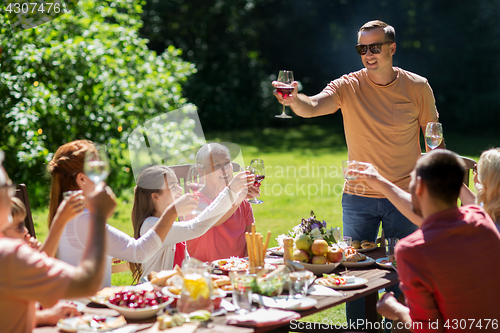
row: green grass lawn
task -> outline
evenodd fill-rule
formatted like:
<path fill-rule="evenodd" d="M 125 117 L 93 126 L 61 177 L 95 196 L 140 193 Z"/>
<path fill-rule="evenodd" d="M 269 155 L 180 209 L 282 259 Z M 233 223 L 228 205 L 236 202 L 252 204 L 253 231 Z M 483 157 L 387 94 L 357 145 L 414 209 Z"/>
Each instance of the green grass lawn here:
<path fill-rule="evenodd" d="M 261 188 L 261 198 L 265 203 L 253 206 L 257 232 L 264 234 L 270 229 L 272 235 L 270 246 L 276 246 L 276 236 L 286 232 L 309 216 L 312 209 L 319 220 L 326 220 L 328 227 L 342 226 L 341 198 L 343 181 L 341 170 L 341 161 L 346 159 L 347 153 L 342 133 L 336 133 L 317 127 L 303 126 L 297 129 L 266 129 L 258 135 L 252 132 L 244 132 L 207 135 L 207 139 L 215 141 L 228 141 L 240 144 L 245 164 L 254 158 L 264 159 L 266 169 L 266 177 Z M 108 223 L 131 235 L 133 234 L 130 216 L 132 207 L 133 193 L 129 188 L 119 197 L 116 212 Z M 342 305 L 305 318 L 302 320 L 320 322 L 323 318 L 340 323 L 345 322 L 345 306 Z M 32 212 L 38 238 L 43 241 L 47 233 L 47 209 L 39 209 Z M 112 281 L 113 285 L 126 285 L 132 282 L 130 273 L 120 273 L 113 276 Z M 460 137 L 447 141 L 450 147 L 460 147 Z M 477 160 L 480 150 L 474 155 L 475 150 L 468 148 L 468 156 Z M 493 145 L 482 141 L 476 145 L 486 148 Z M 460 154 L 466 153 L 455 149 Z M 471 147 L 470 142 L 466 147 Z"/>

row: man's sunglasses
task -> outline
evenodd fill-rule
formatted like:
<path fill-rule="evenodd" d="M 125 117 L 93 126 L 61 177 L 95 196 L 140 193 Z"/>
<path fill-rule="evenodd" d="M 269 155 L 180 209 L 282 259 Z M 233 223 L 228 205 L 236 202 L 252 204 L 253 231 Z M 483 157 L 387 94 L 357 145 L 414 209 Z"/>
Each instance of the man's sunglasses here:
<path fill-rule="evenodd" d="M 382 43 L 376 43 L 368 45 L 361 44 L 357 44 L 355 47 L 358 54 L 361 55 L 365 55 L 367 52 L 369 47 L 371 53 L 374 54 L 378 54 L 381 52 L 382 46 L 382 45 L 386 44 L 390 44 L 394 42 L 384 42 Z"/>

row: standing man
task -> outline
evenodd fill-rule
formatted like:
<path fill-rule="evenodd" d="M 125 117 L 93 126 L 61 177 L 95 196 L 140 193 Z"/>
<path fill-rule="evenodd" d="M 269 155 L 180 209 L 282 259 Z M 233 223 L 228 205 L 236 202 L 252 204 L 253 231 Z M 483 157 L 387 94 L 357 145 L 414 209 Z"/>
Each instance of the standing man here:
<path fill-rule="evenodd" d="M 298 84 L 294 81 L 294 92 L 284 100 L 278 92 L 274 93 L 280 102 L 290 106 L 297 115 L 306 118 L 332 114 L 341 108 L 342 112 L 349 160 L 369 162 L 375 166 L 383 176 L 408 192 L 410 173 L 421 154 L 419 135 L 421 129 L 424 133 L 427 123 L 438 121 L 438 116 L 432 91 L 426 79 L 418 75 L 393 66 L 392 58 L 396 51 L 395 32 L 393 27 L 381 21 L 369 21 L 358 30 L 358 42 L 356 49 L 365 68 L 330 82 L 319 94 L 312 96 L 298 94 Z M 381 223 L 387 238 L 403 238 L 416 230 L 417 226 L 413 224 L 398 211 L 383 194 L 373 189 L 361 180 L 350 180 L 345 183 L 342 201 L 343 211 L 343 232 L 354 239 L 375 241 Z M 364 317 L 364 299 L 347 303 L 346 311 L 348 322 L 354 322 Z M 273 86 L 277 86 L 278 82 L 273 82 Z"/>

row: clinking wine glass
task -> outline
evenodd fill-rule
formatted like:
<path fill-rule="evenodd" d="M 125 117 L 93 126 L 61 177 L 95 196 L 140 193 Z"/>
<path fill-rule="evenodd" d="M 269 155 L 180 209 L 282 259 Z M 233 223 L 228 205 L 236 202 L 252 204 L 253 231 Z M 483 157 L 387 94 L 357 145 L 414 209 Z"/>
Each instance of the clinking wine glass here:
<path fill-rule="evenodd" d="M 248 168 L 253 175 L 254 173 L 255 177 L 254 186 L 259 187 L 261 186 L 261 182 L 264 180 L 265 176 L 265 172 L 264 163 L 262 159 L 252 159 Z M 259 204 L 263 203 L 263 201 L 259 199 L 255 198 L 252 199 L 247 202 L 249 202 L 253 204 Z"/>
<path fill-rule="evenodd" d="M 104 146 L 95 145 L 95 151 L 89 151 L 85 154 L 84 167 L 84 172 L 95 185 L 99 185 L 101 183 L 106 179 L 109 174 L 110 170 L 109 163 L 106 150 Z"/>
<path fill-rule="evenodd" d="M 443 139 L 443 133 L 442 124 L 438 122 L 429 122 L 426 127 L 425 136 L 425 140 L 427 145 L 432 149 L 434 149 L 438 147 L 441 143 Z"/>
<path fill-rule="evenodd" d="M 205 177 L 204 166 L 200 164 L 193 164 L 189 169 L 188 174 L 186 178 L 186 184 L 188 188 L 192 191 L 194 195 L 199 195 L 199 193 L 205 186 Z M 201 212 L 195 209 L 190 213 L 193 215 L 197 215 L 201 213 Z"/>
<path fill-rule="evenodd" d="M 294 80 L 293 71 L 281 70 L 279 73 L 277 81 L 278 82 L 278 86 L 276 88 L 277 92 L 285 99 L 289 96 L 290 96 L 294 88 L 293 83 Z M 283 104 L 283 107 L 282 112 L 280 115 L 276 115 L 277 118 L 292 118 L 292 117 L 286 114 L 285 111 L 285 104 Z"/>

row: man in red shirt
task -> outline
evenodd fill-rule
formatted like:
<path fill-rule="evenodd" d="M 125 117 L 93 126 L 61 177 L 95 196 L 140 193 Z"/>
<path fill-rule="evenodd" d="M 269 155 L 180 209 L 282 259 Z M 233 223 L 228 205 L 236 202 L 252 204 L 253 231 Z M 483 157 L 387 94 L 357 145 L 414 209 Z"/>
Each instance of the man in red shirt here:
<path fill-rule="evenodd" d="M 406 306 L 397 302 L 392 293 L 386 293 L 379 302 L 378 309 L 379 313 L 389 319 L 400 321 L 399 325 L 414 332 L 444 332 L 453 330 L 491 332 L 499 329 L 500 311 L 498 305 L 500 266 L 500 235 L 492 220 L 480 206 L 472 205 L 457 208 L 457 201 L 465 171 L 461 158 L 454 153 L 446 150 L 438 149 L 419 159 L 411 175 L 410 193 L 404 192 L 379 175 L 373 167 L 367 164 L 366 170 L 360 172 L 360 176 L 384 192 L 393 203 L 415 223 L 419 223 L 420 229 L 400 241 L 396 247 L 396 258 L 400 281 L 400 286 L 405 296 Z"/>

